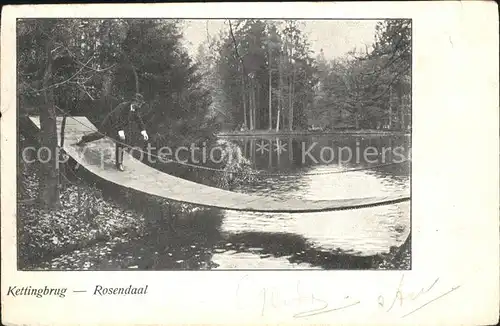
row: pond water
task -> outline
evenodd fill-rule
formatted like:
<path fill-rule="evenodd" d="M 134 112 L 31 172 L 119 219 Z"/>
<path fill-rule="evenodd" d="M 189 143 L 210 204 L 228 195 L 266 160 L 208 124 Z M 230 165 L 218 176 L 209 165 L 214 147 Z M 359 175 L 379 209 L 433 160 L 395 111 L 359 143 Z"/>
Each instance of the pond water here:
<path fill-rule="evenodd" d="M 379 196 L 405 190 L 409 192 L 410 184 L 409 178 L 411 153 L 408 136 L 388 137 L 351 137 L 325 136 L 324 137 L 280 138 L 248 138 L 232 139 L 241 145 L 245 157 L 249 158 L 254 168 L 268 172 L 272 176 L 261 178 L 251 184 L 242 184 L 231 190 L 279 198 L 301 198 L 314 200 Z M 225 211 L 221 227 L 222 234 L 229 238 L 238 235 L 242 238 L 249 238 L 253 235 L 267 234 L 271 241 L 279 242 L 286 235 L 300 236 L 309 248 L 324 252 L 335 251 L 357 256 L 368 256 L 388 252 L 391 246 L 401 246 L 410 231 L 410 211 L 409 202 L 404 203 L 361 209 L 332 212 L 289 214 L 274 214 L 229 211 Z M 251 266 L 254 259 L 261 260 L 259 255 L 245 257 L 246 262 L 242 263 L 240 257 L 236 262 L 222 253 L 212 259 L 223 268 L 238 268 L 247 264 Z"/>
<path fill-rule="evenodd" d="M 171 211 L 164 212 L 152 198 L 139 193 L 130 196 L 121 204 L 142 212 L 147 219 L 146 234 L 138 238 L 120 237 L 56 259 L 48 263 L 53 268 L 63 268 L 71 261 L 83 261 L 88 264 L 83 269 L 111 270 L 124 269 L 155 270 L 258 269 L 376 269 L 376 255 L 389 252 L 391 247 L 400 247 L 410 233 L 410 202 L 361 209 L 315 213 L 274 214 L 204 209 L 190 205 L 179 205 L 173 223 L 167 222 L 172 219 Z M 228 139 L 238 144 L 254 169 L 266 174 L 251 182 L 235 182 L 230 190 L 278 198 L 301 198 L 313 200 L 370 197 L 410 190 L 411 147 L 409 136 L 380 137 L 322 136 L 323 137 L 263 138 L 250 137 Z M 114 197 L 123 199 L 123 195 L 115 193 Z M 202 176 L 195 181 L 204 182 Z M 190 175 L 182 172 L 181 177 Z"/>

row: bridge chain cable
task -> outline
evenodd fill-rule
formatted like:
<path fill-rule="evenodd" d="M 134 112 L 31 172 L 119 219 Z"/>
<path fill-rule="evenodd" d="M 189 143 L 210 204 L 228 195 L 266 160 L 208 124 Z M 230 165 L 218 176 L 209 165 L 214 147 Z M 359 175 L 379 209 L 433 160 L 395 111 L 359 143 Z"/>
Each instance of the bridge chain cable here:
<path fill-rule="evenodd" d="M 402 164 L 411 161 L 407 159 L 397 162 L 392 162 L 379 164 L 367 167 L 356 168 L 339 170 L 340 171 L 329 171 L 305 173 L 295 173 L 291 174 L 287 173 L 273 173 L 262 170 L 254 170 L 250 172 L 232 171 L 225 170 L 223 169 L 193 164 L 177 160 L 170 160 L 160 156 L 142 150 L 127 144 L 123 142 L 97 130 L 96 132 L 101 135 L 109 138 L 120 145 L 147 155 L 160 159 L 160 163 L 167 164 L 172 163 L 203 170 L 220 173 L 250 175 L 258 177 L 283 177 L 306 176 L 326 175 L 359 171 L 371 170 L 382 167 Z M 56 106 L 57 109 L 59 110 L 69 118 L 75 121 L 90 130 L 93 130 L 93 127 L 89 126 L 68 114 L 68 112 Z"/>

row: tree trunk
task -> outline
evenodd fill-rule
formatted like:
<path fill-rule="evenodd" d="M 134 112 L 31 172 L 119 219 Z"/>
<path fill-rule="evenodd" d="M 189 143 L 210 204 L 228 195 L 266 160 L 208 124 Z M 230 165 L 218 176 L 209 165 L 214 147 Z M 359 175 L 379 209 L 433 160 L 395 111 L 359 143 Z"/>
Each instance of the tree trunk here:
<path fill-rule="evenodd" d="M 124 51 L 122 51 L 122 53 L 125 59 L 126 62 L 126 66 L 127 64 L 131 70 L 134 77 L 135 87 L 135 92 L 138 93 L 139 93 L 139 80 L 137 70 L 135 66 L 133 64 L 130 58 L 126 52 Z"/>
<path fill-rule="evenodd" d="M 281 152 L 279 150 L 280 140 L 278 136 L 276 139 L 276 146 L 277 162 L 277 168 L 281 167 L 280 166 L 280 164 Z"/>
<path fill-rule="evenodd" d="M 401 95 L 400 106 L 400 116 L 401 130 L 405 130 L 406 129 L 405 122 L 405 108 L 404 97 L 405 96 Z"/>
<path fill-rule="evenodd" d="M 392 85 L 390 86 L 389 99 L 389 129 L 392 129 L 392 117 L 393 113 L 392 106 Z"/>
<path fill-rule="evenodd" d="M 112 108 L 107 108 L 111 106 L 109 98 L 111 92 L 114 70 L 113 68 L 105 72 L 103 76 L 103 80 L 101 92 L 101 96 L 99 100 L 100 104 L 98 109 L 100 115 L 103 111 L 107 112 Z M 111 42 L 111 35 L 110 31 L 111 21 L 109 20 L 103 20 L 103 27 L 101 30 L 101 35 L 107 42 Z M 105 52 L 100 50 L 100 57 L 99 62 L 106 62 L 105 57 Z"/>
<path fill-rule="evenodd" d="M 248 90 L 248 112 L 249 126 L 249 130 L 253 130 L 252 109 L 252 92 L 251 85 Z"/>
<path fill-rule="evenodd" d="M 269 63 L 269 82 L 268 80 L 269 85 L 268 96 L 269 96 L 268 101 L 268 119 L 269 123 L 268 123 L 270 131 L 272 128 L 272 79 L 271 60 L 271 51 L 269 47 L 269 53 L 268 57 Z"/>
<path fill-rule="evenodd" d="M 253 127 L 254 131 L 257 127 L 256 118 L 257 103 L 256 102 L 256 95 L 255 84 L 253 84 L 252 87 L 252 101 L 253 105 L 252 110 L 252 115 Z"/>
<path fill-rule="evenodd" d="M 295 69 L 293 65 L 292 68 L 292 75 L 290 89 L 290 100 L 289 106 L 290 110 L 289 123 L 289 129 L 292 130 L 293 130 L 294 115 L 294 97 L 295 85 L 294 87 L 295 81 Z"/>
<path fill-rule="evenodd" d="M 278 108 L 277 116 L 276 125 L 276 132 L 280 131 L 279 130 L 280 122 L 280 114 L 281 110 L 282 109 Z"/>
<path fill-rule="evenodd" d="M 273 146 L 272 141 L 273 140 L 269 139 L 269 144 L 268 142 L 269 147 L 268 156 L 268 165 L 269 163 L 268 168 L 271 169 L 272 167 L 272 158 L 273 154 L 272 147 Z"/>
<path fill-rule="evenodd" d="M 288 76 L 288 116 L 288 129 L 291 130 L 292 130 L 292 111 L 291 104 L 292 100 L 291 99 L 292 95 L 292 91 L 291 89 L 292 85 L 291 76 Z"/>
<path fill-rule="evenodd" d="M 243 74 L 241 79 L 242 81 L 242 93 L 243 111 L 243 122 L 246 130 L 247 129 L 248 129 L 247 115 L 246 96 L 246 90 L 244 77 Z"/>
<path fill-rule="evenodd" d="M 52 77 L 53 60 L 51 52 L 52 48 L 52 41 L 48 40 L 46 48 L 46 65 L 43 80 L 44 98 L 45 102 L 40 112 L 41 146 L 46 149 L 40 151 L 40 158 L 41 165 L 40 170 L 41 174 L 38 200 L 43 208 L 49 209 L 53 209 L 59 206 L 59 190 L 58 186 L 59 182 L 58 149 L 58 144 L 57 125 L 53 89 L 49 88 L 49 83 Z"/>
<path fill-rule="evenodd" d="M 239 59 L 242 69 L 242 86 L 244 90 L 243 93 L 243 97 L 244 115 L 245 127 L 246 125 L 246 110 L 245 91 L 246 87 L 245 82 L 245 80 L 248 75 L 244 64 L 243 59 L 239 53 L 237 44 L 233 31 L 232 27 L 231 20 L 228 20 L 230 34 L 233 41 L 233 44 L 236 58 Z M 252 126 L 251 113 L 251 106 L 250 109 L 250 128 L 250 130 Z"/>
<path fill-rule="evenodd" d="M 398 111 L 397 111 L 399 123 L 399 129 L 402 130 L 403 130 L 404 126 L 404 109 L 403 104 L 404 106 L 403 99 L 404 95 L 403 94 L 402 84 L 400 82 L 397 86 L 396 90 L 397 94 L 396 93 L 397 99 L 397 103 Z"/>
<path fill-rule="evenodd" d="M 109 104 L 109 96 L 111 92 L 112 83 L 113 79 L 113 71 L 109 71 L 104 74 L 103 79 L 101 94 L 100 101 L 101 106 L 100 110 L 105 110 Z"/>
<path fill-rule="evenodd" d="M 260 86 L 260 83 L 256 83 L 255 88 L 256 86 L 256 94 L 255 109 L 254 113 L 255 129 L 257 129 L 261 127 L 262 123 L 261 124 L 262 115 L 260 114 L 261 108 Z"/>
<path fill-rule="evenodd" d="M 280 53 L 279 64 L 279 75 L 278 96 L 278 105 L 277 126 L 277 132 L 279 129 L 281 115 L 280 114 L 282 110 L 284 105 L 283 104 L 284 101 L 283 96 L 283 55 L 284 54 Z"/>
<path fill-rule="evenodd" d="M 67 117 L 65 113 L 62 120 L 60 135 L 60 149 L 59 154 L 60 162 L 66 162 L 64 159 L 62 149 L 64 148 L 65 134 L 66 121 Z M 59 166 L 59 179 L 61 174 L 62 174 L 66 175 L 66 171 L 64 163 L 62 166 Z M 60 178 L 59 180 L 59 184 L 62 184 Z"/>
<path fill-rule="evenodd" d="M 250 158 L 252 162 L 252 164 L 255 164 L 255 139 L 251 139 L 250 144 Z"/>
<path fill-rule="evenodd" d="M 250 126 L 250 130 L 254 130 L 254 115 L 253 110 L 254 112 L 254 96 L 253 94 L 254 92 L 252 80 L 250 78 L 249 96 L 249 112 Z"/>
<path fill-rule="evenodd" d="M 139 88 L 139 80 L 138 76 L 137 71 L 134 65 L 130 64 L 130 66 L 132 70 L 134 76 L 135 82 L 135 89 L 136 93 L 139 93 L 140 89 Z"/>

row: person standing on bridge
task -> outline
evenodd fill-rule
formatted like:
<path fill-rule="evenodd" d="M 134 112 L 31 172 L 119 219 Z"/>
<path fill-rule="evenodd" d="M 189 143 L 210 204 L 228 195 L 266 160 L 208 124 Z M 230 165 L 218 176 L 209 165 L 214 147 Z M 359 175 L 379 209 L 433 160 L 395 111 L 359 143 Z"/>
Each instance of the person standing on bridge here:
<path fill-rule="evenodd" d="M 139 111 L 145 102 L 143 96 L 140 94 L 136 94 L 134 100 L 121 103 L 107 115 L 101 124 L 99 131 L 83 136 L 81 140 L 75 145 L 82 146 L 89 142 L 101 139 L 107 136 L 115 140 L 115 158 L 116 166 L 119 171 L 124 171 L 123 160 L 123 150 L 127 145 L 123 143 L 126 137 L 125 130 L 130 128 L 133 120 L 139 125 L 143 138 L 146 142 L 149 138 L 145 128 L 145 126 L 141 117 Z M 116 136 L 118 136 L 119 140 L 116 140 Z"/>

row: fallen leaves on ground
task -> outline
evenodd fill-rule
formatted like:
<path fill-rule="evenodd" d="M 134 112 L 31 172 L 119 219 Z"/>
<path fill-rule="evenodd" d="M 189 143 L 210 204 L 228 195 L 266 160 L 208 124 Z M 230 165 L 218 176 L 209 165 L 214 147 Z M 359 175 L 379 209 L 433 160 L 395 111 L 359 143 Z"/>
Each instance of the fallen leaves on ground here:
<path fill-rule="evenodd" d="M 98 189 L 85 185 L 72 185 L 62 191 L 60 196 L 61 200 L 60 208 L 54 211 L 46 211 L 39 209 L 36 205 L 32 205 L 20 203 L 18 212 L 19 220 L 19 254 L 21 262 L 27 265 L 43 260 L 44 257 L 57 255 L 57 253 L 100 239 L 107 239 L 120 232 L 132 231 L 136 234 L 141 234 L 144 229 L 144 216 L 130 210 L 123 209 L 117 204 L 104 200 Z"/>

